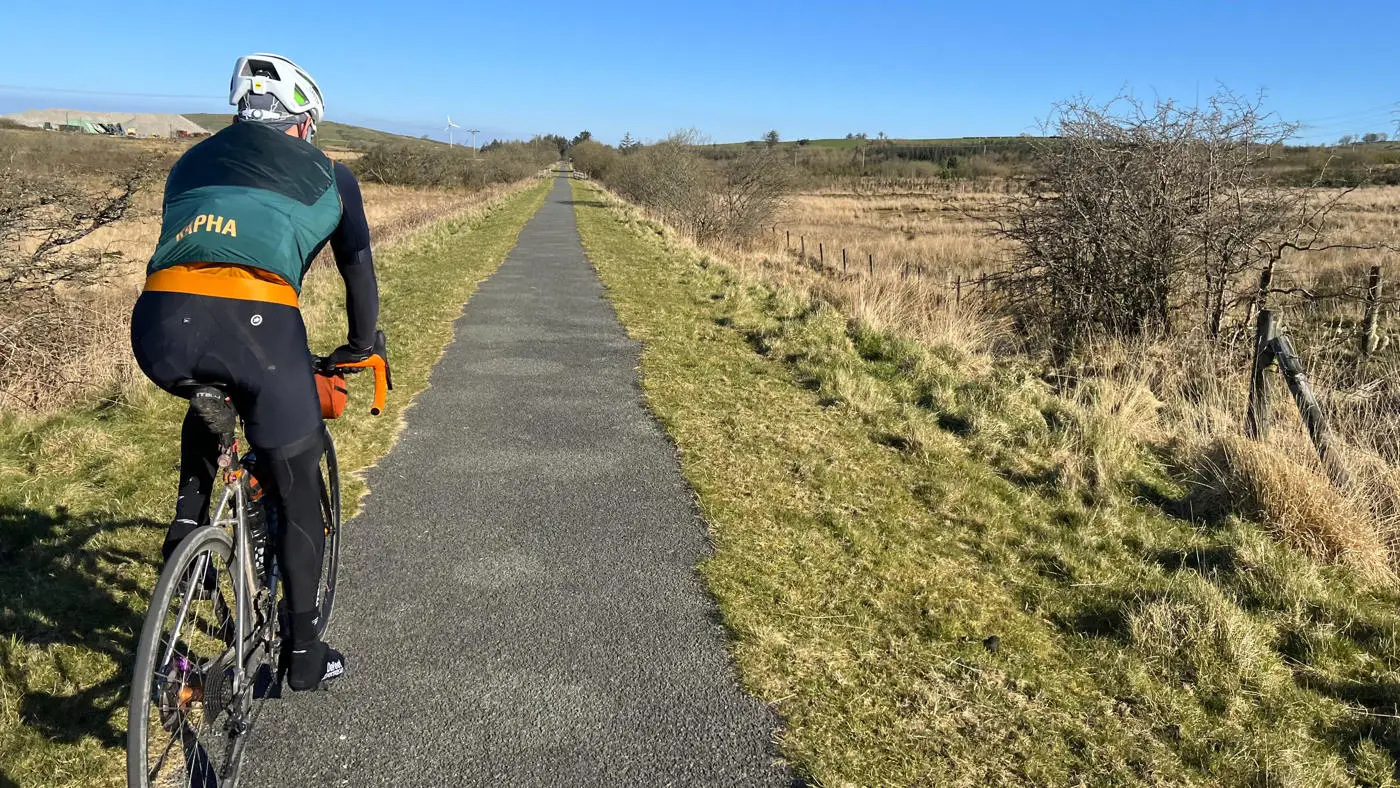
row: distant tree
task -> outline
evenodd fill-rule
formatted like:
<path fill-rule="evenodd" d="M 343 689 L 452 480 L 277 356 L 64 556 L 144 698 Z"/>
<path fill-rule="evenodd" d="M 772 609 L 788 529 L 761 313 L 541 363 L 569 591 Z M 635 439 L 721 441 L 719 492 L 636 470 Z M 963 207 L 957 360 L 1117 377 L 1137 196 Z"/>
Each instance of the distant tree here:
<path fill-rule="evenodd" d="M 878 134 L 878 139 L 883 140 L 887 139 L 886 134 L 885 132 L 881 131 Z"/>
<path fill-rule="evenodd" d="M 625 133 L 619 144 L 619 151 L 627 152 L 641 145 L 639 141 L 633 139 L 630 135 L 630 133 Z"/>
<path fill-rule="evenodd" d="M 1376 133 L 1374 132 L 1363 135 L 1361 141 L 1366 144 L 1372 144 L 1386 141 L 1388 139 L 1388 135 L 1384 133 Z"/>
<path fill-rule="evenodd" d="M 578 146 L 581 143 L 590 140 L 592 136 L 590 131 L 584 130 L 571 139 L 570 147 Z"/>
<path fill-rule="evenodd" d="M 1343 136 L 1339 139 L 1337 144 L 1343 146 L 1352 145 L 1355 141 L 1354 135 L 1347 134 Z"/>
<path fill-rule="evenodd" d="M 809 145 L 810 141 L 809 139 L 804 138 L 797 141 L 798 146 L 805 146 Z"/>
<path fill-rule="evenodd" d="M 853 140 L 866 140 L 868 135 L 864 132 L 854 132 L 846 134 L 846 139 Z"/>
<path fill-rule="evenodd" d="M 563 156 L 569 148 L 569 140 L 565 136 L 554 134 L 550 135 L 544 135 L 537 139 L 544 142 L 552 143 L 558 149 L 559 155 Z"/>
<path fill-rule="evenodd" d="M 770 148 L 771 147 L 776 146 L 780 140 L 780 136 L 778 130 L 771 130 L 764 135 L 764 140 Z"/>

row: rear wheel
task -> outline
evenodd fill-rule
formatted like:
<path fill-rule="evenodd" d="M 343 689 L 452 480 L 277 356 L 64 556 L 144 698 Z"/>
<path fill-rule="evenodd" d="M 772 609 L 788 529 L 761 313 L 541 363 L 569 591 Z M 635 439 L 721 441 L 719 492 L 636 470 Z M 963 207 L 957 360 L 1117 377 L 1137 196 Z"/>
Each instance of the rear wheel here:
<path fill-rule="evenodd" d="M 320 497 L 326 537 L 323 554 L 318 604 L 320 612 L 317 635 L 322 637 L 328 629 L 333 613 L 339 560 L 341 529 L 341 505 L 338 463 L 333 440 L 328 428 L 323 426 L 323 454 L 321 462 L 321 484 Z"/>
<path fill-rule="evenodd" d="M 234 594 L 233 547 L 229 535 L 222 529 L 205 526 L 184 539 L 167 563 L 156 586 L 137 649 L 129 708 L 127 761 L 129 786 L 236 785 L 247 721 L 247 693 L 234 694 L 234 682 L 244 668 L 237 663 L 235 645 L 240 629 L 238 602 Z"/>

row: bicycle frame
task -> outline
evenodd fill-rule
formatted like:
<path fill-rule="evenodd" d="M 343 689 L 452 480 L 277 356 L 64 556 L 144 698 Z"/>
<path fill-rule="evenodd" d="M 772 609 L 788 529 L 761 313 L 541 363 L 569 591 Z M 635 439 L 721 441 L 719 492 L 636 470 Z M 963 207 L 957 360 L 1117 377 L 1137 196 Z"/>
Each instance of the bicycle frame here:
<path fill-rule="evenodd" d="M 236 462 L 236 449 L 227 453 L 230 460 L 224 474 L 225 487 L 210 523 L 214 527 L 230 529 L 234 536 L 234 553 L 238 568 L 234 571 L 235 639 L 235 659 L 240 668 L 246 667 L 250 641 L 264 622 L 252 622 L 257 606 L 254 596 L 260 590 L 254 565 L 247 520 L 249 500 L 248 471 Z M 238 697 L 246 687 L 245 671 L 241 669 L 234 673 L 233 695 Z M 175 632 L 183 626 L 191 599 L 188 594 L 183 601 L 175 623 Z M 271 595 L 276 593 L 275 566 L 271 572 L 266 587 Z M 198 577 L 207 569 L 208 557 L 202 555 L 198 569 L 193 576 Z M 172 640 L 160 664 L 165 664 L 171 659 L 176 643 Z"/>

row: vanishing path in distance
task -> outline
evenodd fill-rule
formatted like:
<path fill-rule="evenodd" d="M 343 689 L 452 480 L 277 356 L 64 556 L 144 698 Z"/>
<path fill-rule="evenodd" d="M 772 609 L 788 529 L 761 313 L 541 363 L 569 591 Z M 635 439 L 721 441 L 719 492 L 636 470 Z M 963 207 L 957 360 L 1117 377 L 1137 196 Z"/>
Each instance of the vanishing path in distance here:
<path fill-rule="evenodd" d="M 710 547 L 670 442 L 645 409 L 637 385 L 638 344 L 627 338 L 579 241 L 567 180 L 560 179 L 499 270 L 473 295 L 428 388 L 406 415 L 407 426 L 392 451 L 367 476 L 372 491 L 360 515 L 346 525 L 340 593 L 329 640 L 346 653 L 350 674 L 329 691 L 268 702 L 248 754 L 249 785 L 454 786 L 636 785 L 743 786 L 791 784 L 771 742 L 778 719 L 739 688 L 723 642 L 716 609 L 694 569 Z"/>

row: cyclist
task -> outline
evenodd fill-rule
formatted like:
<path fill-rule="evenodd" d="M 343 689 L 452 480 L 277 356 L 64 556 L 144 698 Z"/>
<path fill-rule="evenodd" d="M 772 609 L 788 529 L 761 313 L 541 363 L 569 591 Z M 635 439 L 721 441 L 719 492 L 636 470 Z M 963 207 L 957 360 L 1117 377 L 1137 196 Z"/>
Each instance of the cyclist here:
<path fill-rule="evenodd" d="M 161 236 L 148 267 L 148 278 L 132 314 L 132 347 L 140 368 L 156 385 L 174 394 L 190 382 L 222 384 L 245 422 L 247 436 L 258 456 L 259 479 L 280 508 L 281 538 L 277 550 L 290 617 L 288 683 L 295 690 L 311 690 L 345 673 L 345 658 L 317 637 L 317 599 L 324 540 L 319 488 L 322 424 L 314 371 L 298 300 L 304 276 L 320 250 L 329 243 L 346 288 L 349 338 L 331 357 L 333 364 L 360 361 L 371 356 L 378 313 L 378 292 L 361 192 L 352 172 L 323 153 L 310 142 L 325 110 L 321 91 L 308 73 L 286 58 L 268 53 L 238 58 L 231 82 L 230 103 L 238 108 L 233 124 L 184 152 L 166 179 Z M 162 549 L 167 560 L 181 539 L 210 520 L 209 506 L 218 451 L 216 439 L 191 409 L 183 423 L 177 508 Z"/>

